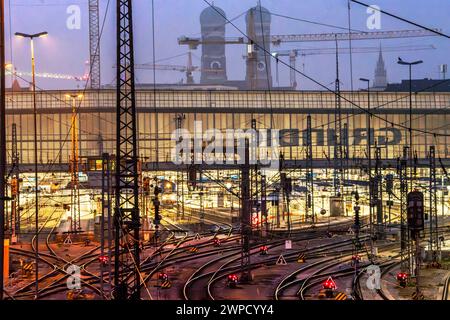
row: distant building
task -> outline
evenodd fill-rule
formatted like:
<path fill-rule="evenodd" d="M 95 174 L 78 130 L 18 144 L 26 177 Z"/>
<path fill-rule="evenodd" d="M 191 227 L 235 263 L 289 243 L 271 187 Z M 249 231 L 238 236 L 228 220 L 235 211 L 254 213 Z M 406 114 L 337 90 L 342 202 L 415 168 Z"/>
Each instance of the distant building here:
<path fill-rule="evenodd" d="M 258 46 L 253 49 L 256 51 L 256 56 L 254 60 L 247 57 L 246 83 L 249 89 L 265 90 L 272 87 L 271 66 L 271 57 L 269 56 L 271 41 L 270 37 L 271 33 L 271 15 L 269 11 L 258 3 L 258 5 L 248 10 L 246 16 L 247 33 Z"/>
<path fill-rule="evenodd" d="M 202 45 L 201 72 L 201 78 L 200 83 L 209 85 L 214 84 L 222 84 L 227 81 L 226 67 L 225 42 L 226 13 L 220 8 L 215 6 L 210 6 L 203 10 L 200 16 L 200 20 L 202 36 L 202 41 L 211 43 L 206 43 Z"/>
<path fill-rule="evenodd" d="M 412 91 L 415 92 L 450 92 L 450 79 L 443 80 L 441 79 L 437 80 L 425 78 L 426 79 L 413 79 L 411 83 Z M 396 83 L 388 84 L 385 91 L 390 92 L 409 92 L 409 80 L 402 80 L 402 83 Z"/>
<path fill-rule="evenodd" d="M 387 80 L 387 73 L 382 53 L 382 49 L 380 45 L 380 49 L 377 63 L 375 71 L 375 76 L 373 84 L 373 88 L 379 90 L 384 90 L 387 86 L 388 85 Z"/>

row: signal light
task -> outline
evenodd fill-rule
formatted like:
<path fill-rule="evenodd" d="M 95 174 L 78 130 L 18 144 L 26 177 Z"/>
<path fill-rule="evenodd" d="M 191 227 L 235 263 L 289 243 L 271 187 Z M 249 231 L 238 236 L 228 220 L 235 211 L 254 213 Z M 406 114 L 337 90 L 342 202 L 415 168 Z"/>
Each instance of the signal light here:
<path fill-rule="evenodd" d="M 324 282 L 323 287 L 324 289 L 331 290 L 336 290 L 336 285 L 334 281 L 330 278 L 329 278 Z"/>
<path fill-rule="evenodd" d="M 108 261 L 108 257 L 103 255 L 101 256 L 99 256 L 99 262 L 103 264 L 104 265 L 106 265 Z"/>
<path fill-rule="evenodd" d="M 158 276 L 159 280 L 166 281 L 168 280 L 168 274 L 163 272 L 160 272 Z"/>
<path fill-rule="evenodd" d="M 397 280 L 407 279 L 408 277 L 408 275 L 406 273 L 402 272 L 401 272 L 397 274 Z"/>
<path fill-rule="evenodd" d="M 265 245 L 264 245 L 260 247 L 260 255 L 267 255 L 268 251 L 268 247 Z"/>
<path fill-rule="evenodd" d="M 399 272 L 401 273 L 398 273 L 396 278 L 397 278 L 398 281 L 400 286 L 404 288 L 405 286 L 406 288 L 408 278 L 408 274 L 403 272 Z"/>
<path fill-rule="evenodd" d="M 228 277 L 229 280 L 233 281 L 237 281 L 238 279 L 237 275 L 235 274 L 230 274 Z"/>
<path fill-rule="evenodd" d="M 232 274 L 228 275 L 227 281 L 228 287 L 232 288 L 236 288 L 236 286 L 238 282 L 238 276 L 235 274 Z"/>
<path fill-rule="evenodd" d="M 214 238 L 213 241 L 214 246 L 220 246 L 221 244 L 221 240 L 218 238 Z"/>

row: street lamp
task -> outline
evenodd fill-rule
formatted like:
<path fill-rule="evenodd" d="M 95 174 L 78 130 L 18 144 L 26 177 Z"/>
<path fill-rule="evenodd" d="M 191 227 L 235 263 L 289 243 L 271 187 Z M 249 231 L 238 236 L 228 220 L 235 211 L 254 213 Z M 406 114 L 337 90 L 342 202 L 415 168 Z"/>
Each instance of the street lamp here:
<path fill-rule="evenodd" d="M 411 62 L 409 62 L 403 61 L 399 56 L 397 64 L 401 65 L 405 65 L 409 67 L 409 105 L 410 103 L 409 110 L 409 153 L 410 175 L 410 191 L 414 190 L 413 189 L 413 177 L 412 173 L 413 169 L 413 154 L 412 127 L 412 67 L 413 65 L 417 65 L 423 63 L 422 59 L 417 61 Z"/>
<path fill-rule="evenodd" d="M 371 157 L 371 143 L 372 139 L 371 130 L 371 117 L 372 117 L 370 105 L 370 80 L 365 78 L 360 78 L 360 81 L 367 83 L 367 95 L 368 101 L 366 118 L 368 134 L 367 135 L 367 142 L 368 164 L 369 186 L 369 216 L 370 234 L 372 239 L 373 216 L 372 213 L 372 179 L 371 172 L 372 168 Z"/>
<path fill-rule="evenodd" d="M 47 36 L 49 34 L 46 32 L 42 32 L 34 34 L 28 34 L 19 32 L 15 32 L 15 36 L 22 38 L 26 38 L 30 39 L 31 58 L 32 74 L 32 81 L 33 103 L 34 125 L 34 159 L 35 181 L 35 237 L 36 241 L 35 258 L 35 286 L 36 300 L 38 297 L 38 273 L 39 251 L 39 240 L 38 236 L 39 230 L 38 218 L 39 218 L 38 177 L 38 159 L 37 136 L 37 119 L 36 96 L 35 66 L 34 45 L 34 38 L 38 38 Z"/>
<path fill-rule="evenodd" d="M 66 98 L 72 99 L 72 111 L 71 134 L 71 157 L 70 161 L 71 181 L 72 192 L 71 197 L 71 232 L 77 232 L 81 230 L 80 211 L 79 183 L 79 147 L 78 130 L 77 107 L 77 99 L 82 99 L 84 95 L 80 94 L 65 94 Z"/>
<path fill-rule="evenodd" d="M 413 150 L 412 131 L 412 66 L 417 65 L 423 63 L 422 59 L 417 61 L 411 62 L 404 62 L 399 56 L 398 60 L 398 64 L 405 65 L 409 67 L 409 101 L 410 105 L 409 110 L 409 145 L 410 179 L 410 192 L 414 191 L 413 190 L 413 157 L 412 148 Z M 416 264 L 415 268 L 416 284 L 416 294 L 419 294 L 419 276 L 420 266 L 419 241 L 416 237 Z"/>

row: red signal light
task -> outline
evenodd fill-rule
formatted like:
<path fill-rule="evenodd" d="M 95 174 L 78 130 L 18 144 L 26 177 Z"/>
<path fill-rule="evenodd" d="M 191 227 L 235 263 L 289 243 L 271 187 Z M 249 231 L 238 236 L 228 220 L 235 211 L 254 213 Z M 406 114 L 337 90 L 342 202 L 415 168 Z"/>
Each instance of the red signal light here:
<path fill-rule="evenodd" d="M 397 280 L 406 280 L 408 277 L 407 273 L 401 272 L 397 274 Z"/>
<path fill-rule="evenodd" d="M 231 274 L 228 276 L 228 280 L 231 281 L 238 281 L 238 278 L 236 274 Z"/>
<path fill-rule="evenodd" d="M 103 255 L 104 256 L 99 256 L 99 261 L 104 264 L 106 264 L 108 261 L 108 257 Z"/>
<path fill-rule="evenodd" d="M 160 280 L 168 280 L 168 274 L 166 273 L 161 272 L 160 274 L 159 272 L 159 276 L 158 276 Z"/>
<path fill-rule="evenodd" d="M 323 287 L 325 289 L 334 290 L 336 289 L 336 285 L 334 281 L 333 281 L 330 276 L 330 278 L 329 278 L 324 282 Z"/>

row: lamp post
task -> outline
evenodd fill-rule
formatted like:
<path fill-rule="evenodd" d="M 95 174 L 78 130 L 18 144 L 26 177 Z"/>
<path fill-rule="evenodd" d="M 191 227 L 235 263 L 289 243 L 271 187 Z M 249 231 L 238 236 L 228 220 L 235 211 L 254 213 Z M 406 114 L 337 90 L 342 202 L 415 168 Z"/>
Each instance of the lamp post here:
<path fill-rule="evenodd" d="M 38 177 L 38 166 L 37 129 L 37 119 L 36 96 L 35 66 L 34 45 L 34 38 L 38 38 L 47 36 L 48 32 L 42 32 L 34 34 L 29 34 L 17 32 L 16 31 L 15 36 L 30 39 L 31 58 L 32 74 L 32 83 L 33 101 L 34 141 L 34 160 L 35 182 L 35 237 L 36 241 L 35 256 L 35 298 L 38 299 L 38 292 L 39 288 L 38 284 L 38 280 L 39 244 L 39 240 L 38 238 L 39 232 L 38 216 L 39 212 L 39 204 Z"/>
<path fill-rule="evenodd" d="M 373 226 L 372 207 L 372 177 L 371 173 L 372 169 L 371 156 L 371 142 L 372 138 L 371 131 L 371 117 L 372 117 L 370 105 L 370 80 L 365 78 L 360 78 L 360 81 L 367 83 L 367 95 L 368 101 L 366 118 L 367 132 L 367 142 L 368 164 L 369 187 L 369 216 L 370 234 L 371 240 L 373 234 L 372 230 Z M 372 245 L 372 239 L 371 242 Z"/>
<path fill-rule="evenodd" d="M 411 62 L 405 62 L 399 57 L 397 63 L 401 65 L 405 65 L 409 67 L 409 126 L 409 154 L 410 176 L 410 185 L 409 192 L 413 191 L 413 152 L 412 129 L 412 70 L 412 66 L 417 65 L 423 63 L 422 59 L 417 61 Z M 419 295 L 419 282 L 420 260 L 420 247 L 419 243 L 418 234 L 412 233 L 412 237 L 413 237 L 416 244 L 416 263 L 415 269 L 416 283 L 416 294 Z"/>
<path fill-rule="evenodd" d="M 409 129 L 409 154 L 410 176 L 410 186 L 409 191 L 413 191 L 413 152 L 412 129 L 412 67 L 413 65 L 417 65 L 423 63 L 422 59 L 417 61 L 412 62 L 408 62 L 404 61 L 399 57 L 397 63 L 401 65 L 405 65 L 409 67 Z"/>
<path fill-rule="evenodd" d="M 72 100 L 72 112 L 71 135 L 71 157 L 70 161 L 71 177 L 71 185 L 72 189 L 71 198 L 71 227 L 70 231 L 75 233 L 81 231 L 80 210 L 79 183 L 79 149 L 78 128 L 78 124 L 77 99 L 82 99 L 84 95 L 80 94 L 66 94 L 66 97 Z"/>

